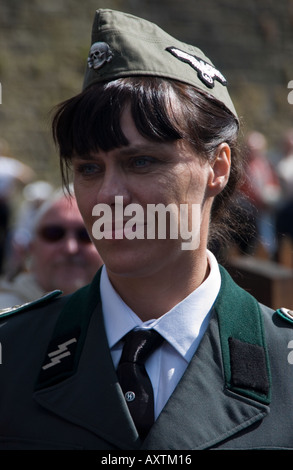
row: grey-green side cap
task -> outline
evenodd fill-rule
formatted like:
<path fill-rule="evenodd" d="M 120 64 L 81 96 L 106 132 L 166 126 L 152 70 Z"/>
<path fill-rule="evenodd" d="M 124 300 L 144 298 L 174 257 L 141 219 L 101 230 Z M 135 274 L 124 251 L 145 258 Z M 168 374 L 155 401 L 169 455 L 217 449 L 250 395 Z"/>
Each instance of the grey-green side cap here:
<path fill-rule="evenodd" d="M 155 76 L 177 80 L 194 86 L 213 96 L 224 104 L 237 118 L 237 114 L 228 92 L 226 79 L 214 66 L 201 50 L 194 46 L 186 44 L 174 38 L 153 23 L 135 16 L 117 11 L 106 9 L 100 9 L 96 11 L 92 30 L 91 48 L 89 53 L 87 67 L 84 79 L 83 89 L 87 88 L 96 82 L 111 81 L 121 77 L 138 76 Z"/>

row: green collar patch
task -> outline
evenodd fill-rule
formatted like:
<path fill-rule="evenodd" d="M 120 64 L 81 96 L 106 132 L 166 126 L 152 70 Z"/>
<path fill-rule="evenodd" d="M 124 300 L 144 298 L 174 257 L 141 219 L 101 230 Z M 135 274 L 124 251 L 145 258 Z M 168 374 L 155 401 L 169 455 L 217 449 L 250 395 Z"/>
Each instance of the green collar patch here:
<path fill-rule="evenodd" d="M 259 305 L 256 299 L 236 284 L 224 268 L 220 267 L 222 282 L 222 286 L 218 297 L 215 304 L 215 309 L 218 317 L 226 387 L 230 390 L 243 395 L 254 399 L 264 404 L 270 403 L 270 383 L 271 379 L 268 356 L 263 327 L 262 316 Z"/>

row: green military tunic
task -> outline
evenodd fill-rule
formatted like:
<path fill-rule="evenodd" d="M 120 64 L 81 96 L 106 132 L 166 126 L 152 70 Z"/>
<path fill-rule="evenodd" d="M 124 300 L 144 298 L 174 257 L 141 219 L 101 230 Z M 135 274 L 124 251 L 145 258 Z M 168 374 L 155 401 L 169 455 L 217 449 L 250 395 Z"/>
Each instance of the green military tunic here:
<path fill-rule="evenodd" d="M 1 362 L 0 367 L 0 449 L 100 449 L 105 450 L 124 449 L 174 450 L 211 449 L 293 449 L 293 358 L 293 323 L 292 312 L 285 309 L 274 311 L 260 304 L 249 294 L 236 285 L 227 272 L 221 267 L 222 286 L 214 307 L 209 325 L 197 350 L 182 378 L 144 442 L 139 437 L 130 415 L 117 379 L 106 337 L 99 291 L 99 272 L 90 285 L 65 298 L 56 291 L 32 303 L 2 311 L 0 322 Z"/>

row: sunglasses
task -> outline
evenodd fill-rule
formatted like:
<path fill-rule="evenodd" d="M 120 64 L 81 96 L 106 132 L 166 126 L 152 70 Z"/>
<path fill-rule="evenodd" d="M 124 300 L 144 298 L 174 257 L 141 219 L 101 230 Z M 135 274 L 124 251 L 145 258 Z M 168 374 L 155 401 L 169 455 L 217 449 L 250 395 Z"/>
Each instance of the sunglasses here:
<path fill-rule="evenodd" d="M 88 233 L 84 227 L 77 228 L 72 230 L 58 225 L 49 225 L 45 226 L 38 231 L 38 235 L 45 241 L 51 243 L 55 243 L 60 241 L 66 236 L 67 232 L 74 232 L 75 238 L 78 242 L 86 244 L 91 243 Z"/>

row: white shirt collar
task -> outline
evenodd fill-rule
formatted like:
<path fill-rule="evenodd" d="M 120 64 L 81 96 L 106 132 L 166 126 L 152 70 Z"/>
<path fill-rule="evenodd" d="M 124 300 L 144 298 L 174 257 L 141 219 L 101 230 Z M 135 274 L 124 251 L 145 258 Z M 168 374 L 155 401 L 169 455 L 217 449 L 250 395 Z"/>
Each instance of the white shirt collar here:
<path fill-rule="evenodd" d="M 207 254 L 210 266 L 210 273 L 206 280 L 195 290 L 178 304 L 158 319 L 149 321 L 144 323 L 124 302 L 114 289 L 108 277 L 105 265 L 102 269 L 100 285 L 102 305 L 106 332 L 110 348 L 120 341 L 125 334 L 132 329 L 136 327 L 145 328 L 153 328 L 159 332 L 177 351 L 182 357 L 189 361 L 194 353 L 203 335 L 209 320 L 209 314 L 219 292 L 221 283 L 221 279 L 217 260 L 211 252 L 207 251 Z"/>

